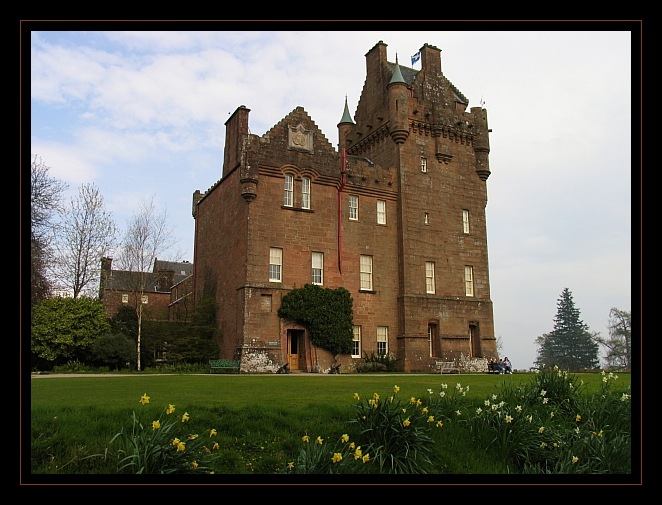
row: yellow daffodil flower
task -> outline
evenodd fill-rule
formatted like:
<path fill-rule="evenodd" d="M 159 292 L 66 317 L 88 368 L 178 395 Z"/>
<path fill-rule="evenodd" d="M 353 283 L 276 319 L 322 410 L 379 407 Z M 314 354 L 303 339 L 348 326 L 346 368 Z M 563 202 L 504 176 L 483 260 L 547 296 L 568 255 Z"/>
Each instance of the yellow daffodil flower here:
<path fill-rule="evenodd" d="M 210 432 L 210 437 L 218 435 L 217 434 L 217 430 L 215 429 L 211 429 Z"/>
<path fill-rule="evenodd" d="M 343 434 L 341 437 L 342 442 L 345 443 L 349 441 L 349 437 L 348 434 Z"/>
<path fill-rule="evenodd" d="M 410 422 L 409 418 L 408 418 L 403 421 L 404 428 L 405 427 L 406 427 L 410 426 L 411 422 Z"/>
<path fill-rule="evenodd" d="M 441 421 L 437 421 L 436 425 L 438 428 L 442 428 L 443 426 L 443 422 Z"/>
<path fill-rule="evenodd" d="M 319 435 L 316 440 L 316 443 L 320 445 L 324 444 L 323 443 L 323 440 Z"/>
<path fill-rule="evenodd" d="M 173 404 L 169 404 L 166 410 L 167 415 L 168 414 L 173 414 L 171 413 L 175 412 L 175 406 Z"/>
<path fill-rule="evenodd" d="M 399 386 L 395 385 L 394 388 L 394 392 L 397 393 L 401 390 L 400 389 Z"/>
<path fill-rule="evenodd" d="M 144 405 L 148 403 L 149 403 L 150 398 L 146 393 L 141 396 L 140 401 L 141 404 Z"/>
<path fill-rule="evenodd" d="M 370 459 L 370 458 L 369 454 L 367 454 L 362 457 L 363 463 L 367 463 Z"/>
<path fill-rule="evenodd" d="M 354 393 L 353 398 L 356 401 L 360 400 L 360 395 L 358 393 Z"/>
<path fill-rule="evenodd" d="M 333 463 L 336 463 L 342 460 L 342 454 L 340 453 L 334 453 L 332 459 Z"/>
<path fill-rule="evenodd" d="M 302 441 L 306 443 L 309 442 L 310 438 L 308 435 L 304 435 L 302 438 Z"/>
<path fill-rule="evenodd" d="M 510 415 L 507 415 L 505 418 L 505 422 L 507 423 L 511 423 L 513 419 Z"/>
<path fill-rule="evenodd" d="M 287 467 L 289 469 L 293 469 L 294 467 L 294 462 L 288 462 Z"/>
<path fill-rule="evenodd" d="M 182 416 L 182 422 L 188 422 L 189 420 L 189 415 L 186 411 Z"/>
<path fill-rule="evenodd" d="M 194 469 L 198 467 L 199 465 L 196 461 L 193 461 L 192 460 L 191 465 Z"/>
<path fill-rule="evenodd" d="M 153 429 L 155 430 L 160 428 L 160 423 L 157 419 L 156 421 L 153 421 L 152 426 Z"/>
<path fill-rule="evenodd" d="M 580 422 L 582 418 L 580 414 L 577 414 L 576 417 L 576 421 L 579 422 Z"/>
<path fill-rule="evenodd" d="M 576 456 L 572 456 L 572 463 L 574 464 L 578 462 L 579 460 L 580 459 Z"/>

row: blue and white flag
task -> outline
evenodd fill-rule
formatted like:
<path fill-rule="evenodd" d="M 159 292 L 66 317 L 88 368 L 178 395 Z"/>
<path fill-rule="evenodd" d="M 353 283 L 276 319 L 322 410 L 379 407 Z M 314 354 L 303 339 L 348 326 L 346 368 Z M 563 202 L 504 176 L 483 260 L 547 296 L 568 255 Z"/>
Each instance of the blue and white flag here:
<path fill-rule="evenodd" d="M 411 62 L 412 66 L 419 60 L 421 56 L 421 52 L 419 50 L 418 52 L 414 54 L 411 58 Z"/>

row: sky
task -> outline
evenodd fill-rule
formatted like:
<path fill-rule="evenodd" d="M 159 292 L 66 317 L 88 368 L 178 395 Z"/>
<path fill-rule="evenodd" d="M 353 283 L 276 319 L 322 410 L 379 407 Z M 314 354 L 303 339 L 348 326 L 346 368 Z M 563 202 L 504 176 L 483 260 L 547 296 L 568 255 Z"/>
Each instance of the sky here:
<path fill-rule="evenodd" d="M 68 184 L 66 199 L 75 196 L 81 184 L 96 184 L 106 207 L 122 230 L 143 203 L 153 199 L 158 212 L 165 212 L 176 243 L 158 259 L 193 261 L 194 244 L 193 191 L 205 192 L 221 178 L 226 121 L 241 104 L 250 109 L 249 127 L 252 134 L 262 135 L 298 106 L 303 107 L 332 145 L 338 147 L 338 125 L 346 102 L 353 118 L 366 76 L 365 54 L 380 40 L 387 44 L 388 60 L 420 71 L 420 61 L 412 66 L 411 57 L 426 43 L 441 49 L 442 72 L 474 106 L 484 105 L 490 129 L 490 176 L 487 181 L 488 203 L 486 208 L 491 296 L 496 336 L 515 369 L 529 369 L 537 357 L 536 337 L 553 330 L 560 293 L 568 287 L 581 318 L 591 331 L 607 336 L 610 309 L 631 310 L 632 176 L 642 169 L 632 156 L 632 80 L 640 62 L 632 58 L 641 41 L 628 25 L 545 25 L 542 31 L 535 23 L 518 25 L 444 23 L 424 25 L 361 23 L 366 32 L 344 24 L 317 27 L 314 23 L 283 25 L 222 24 L 206 31 L 188 23 L 150 24 L 106 24 L 100 32 L 94 23 L 30 25 L 30 151 L 50 167 L 49 175 Z"/>

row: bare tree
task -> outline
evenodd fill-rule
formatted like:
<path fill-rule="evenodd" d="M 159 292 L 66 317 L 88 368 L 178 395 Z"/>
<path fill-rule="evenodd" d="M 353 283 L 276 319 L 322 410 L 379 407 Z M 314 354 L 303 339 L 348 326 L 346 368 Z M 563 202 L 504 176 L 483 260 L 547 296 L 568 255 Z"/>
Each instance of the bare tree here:
<path fill-rule="evenodd" d="M 125 290 L 132 292 L 138 321 L 137 343 L 137 370 L 141 370 L 141 335 L 144 299 L 147 282 L 151 277 L 150 270 L 156 258 L 171 248 L 174 244 L 172 231 L 167 226 L 167 213 L 165 209 L 157 215 L 153 198 L 148 202 L 143 202 L 138 212 L 131 218 L 125 233 L 118 262 L 122 270 L 127 271 Z"/>
<path fill-rule="evenodd" d="M 31 164 L 31 249 L 31 299 L 32 305 L 44 298 L 50 293 L 51 285 L 46 270 L 52 242 L 54 226 L 53 218 L 61 204 L 62 195 L 68 186 L 63 182 L 49 176 L 49 168 L 38 155 L 32 155 Z"/>
<path fill-rule="evenodd" d="M 610 309 L 608 329 L 609 331 L 609 337 L 605 339 L 597 335 L 593 336 L 595 340 L 607 349 L 605 358 L 607 365 L 611 368 L 631 370 L 631 311 L 626 311 L 615 308 Z"/>
<path fill-rule="evenodd" d="M 79 189 L 78 196 L 70 200 L 67 206 L 60 211 L 60 221 L 55 248 L 55 259 L 53 263 L 53 278 L 63 287 L 71 290 L 75 299 L 83 293 L 91 294 L 98 291 L 101 258 L 107 255 L 114 245 L 117 228 L 109 212 L 105 212 L 103 198 L 95 184 L 83 184 Z"/>

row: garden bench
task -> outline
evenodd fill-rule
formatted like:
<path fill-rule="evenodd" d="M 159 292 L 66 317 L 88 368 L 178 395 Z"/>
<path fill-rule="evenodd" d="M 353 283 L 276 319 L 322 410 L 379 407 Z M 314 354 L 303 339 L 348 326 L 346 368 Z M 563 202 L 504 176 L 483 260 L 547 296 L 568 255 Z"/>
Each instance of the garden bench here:
<path fill-rule="evenodd" d="M 447 373 L 459 373 L 459 369 L 455 366 L 454 362 L 448 362 L 444 361 L 436 360 L 435 365 L 435 369 L 438 373 L 442 374 Z"/>
<path fill-rule="evenodd" d="M 209 359 L 210 373 L 214 373 L 216 371 L 223 373 L 225 372 L 232 373 L 239 373 L 240 369 L 240 360 L 220 359 Z"/>

